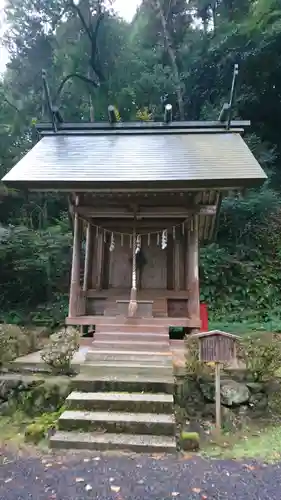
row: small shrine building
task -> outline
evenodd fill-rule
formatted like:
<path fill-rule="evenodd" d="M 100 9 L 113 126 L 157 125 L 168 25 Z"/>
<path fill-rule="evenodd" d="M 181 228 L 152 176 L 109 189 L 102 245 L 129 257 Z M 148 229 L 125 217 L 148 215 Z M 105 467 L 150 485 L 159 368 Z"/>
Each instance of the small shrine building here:
<path fill-rule="evenodd" d="M 250 122 L 238 121 L 177 122 L 171 121 L 117 123 L 113 120 L 105 123 L 57 123 L 55 128 L 52 123 L 38 124 L 39 141 L 11 170 L 1 181 L 9 188 L 43 192 L 56 191 L 66 192 L 69 196 L 69 209 L 73 219 L 73 251 L 67 325 L 95 325 L 109 318 L 113 319 L 117 316 L 143 318 L 161 318 L 170 326 L 182 326 L 195 331 L 200 327 L 199 247 L 215 236 L 222 199 L 230 193 L 261 185 L 266 180 L 266 175 L 244 141 L 241 135 Z"/>

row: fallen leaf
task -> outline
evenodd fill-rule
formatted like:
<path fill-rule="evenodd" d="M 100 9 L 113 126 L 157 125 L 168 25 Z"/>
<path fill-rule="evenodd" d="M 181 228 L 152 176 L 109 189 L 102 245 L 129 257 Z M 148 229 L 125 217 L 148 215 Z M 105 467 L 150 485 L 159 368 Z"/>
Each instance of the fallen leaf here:
<path fill-rule="evenodd" d="M 119 486 L 115 486 L 111 485 L 111 491 L 114 491 L 112 492 L 118 493 L 120 491 L 120 487 Z"/>
<path fill-rule="evenodd" d="M 245 464 L 245 468 L 248 470 L 252 471 L 256 469 L 256 467 L 251 465 Z"/>
<path fill-rule="evenodd" d="M 87 491 L 91 491 L 92 490 L 92 486 L 88 484 L 85 486 L 85 490 Z"/>
<path fill-rule="evenodd" d="M 199 488 L 192 488 L 192 491 L 195 493 L 200 493 L 201 491 L 201 489 Z"/>
<path fill-rule="evenodd" d="M 181 456 L 180 459 L 183 460 L 189 460 L 195 457 L 191 456 L 193 455 L 187 454 L 185 454 Z"/>
<path fill-rule="evenodd" d="M 80 483 L 85 481 L 84 480 L 83 478 L 79 478 L 79 477 L 75 479 L 76 483 Z"/>

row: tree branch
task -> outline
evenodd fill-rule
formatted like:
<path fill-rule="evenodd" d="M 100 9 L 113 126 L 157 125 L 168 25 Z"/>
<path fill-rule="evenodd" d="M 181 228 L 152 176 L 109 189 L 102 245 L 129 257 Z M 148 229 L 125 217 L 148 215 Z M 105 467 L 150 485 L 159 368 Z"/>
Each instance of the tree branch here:
<path fill-rule="evenodd" d="M 163 9 L 161 5 L 160 0 L 153 0 L 154 6 L 159 15 L 162 28 L 162 32 L 164 40 L 164 44 L 170 58 L 171 66 L 176 82 L 176 91 L 179 110 L 180 120 L 184 120 L 184 105 L 182 87 L 179 71 L 177 63 L 175 51 L 172 45 L 171 39 L 168 28 L 167 23 Z"/>
<path fill-rule="evenodd" d="M 63 89 L 64 85 L 72 78 L 77 78 L 83 81 L 88 84 L 90 84 L 96 87 L 97 88 L 99 87 L 99 83 L 93 81 L 93 80 L 86 77 L 77 73 L 71 73 L 64 78 L 60 84 L 55 97 L 54 101 L 56 105 Z"/>
<path fill-rule="evenodd" d="M 104 18 L 104 13 L 99 9 L 98 17 L 96 23 L 94 30 L 90 20 L 88 25 L 83 15 L 79 6 L 74 4 L 73 0 L 70 0 L 70 5 L 72 9 L 76 11 L 83 27 L 89 39 L 91 46 L 90 65 L 92 69 L 96 74 L 100 81 L 104 81 L 105 79 L 101 69 L 97 67 L 97 39 L 101 23 Z"/>

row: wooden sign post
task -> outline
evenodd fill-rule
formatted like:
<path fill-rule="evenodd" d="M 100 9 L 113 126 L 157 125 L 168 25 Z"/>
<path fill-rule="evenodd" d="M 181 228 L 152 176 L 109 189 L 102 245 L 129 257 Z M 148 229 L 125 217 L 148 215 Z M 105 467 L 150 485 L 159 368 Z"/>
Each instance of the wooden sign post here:
<path fill-rule="evenodd" d="M 215 397 L 216 417 L 216 428 L 219 433 L 221 429 L 221 407 L 220 386 L 220 363 L 216 361 L 215 366 Z"/>
<path fill-rule="evenodd" d="M 199 360 L 205 363 L 215 363 L 215 395 L 216 417 L 216 428 L 219 433 L 221 429 L 221 411 L 220 376 L 221 364 L 233 361 L 236 357 L 236 345 L 239 337 L 225 332 L 217 331 L 212 331 L 193 335 L 191 336 L 199 339 Z"/>

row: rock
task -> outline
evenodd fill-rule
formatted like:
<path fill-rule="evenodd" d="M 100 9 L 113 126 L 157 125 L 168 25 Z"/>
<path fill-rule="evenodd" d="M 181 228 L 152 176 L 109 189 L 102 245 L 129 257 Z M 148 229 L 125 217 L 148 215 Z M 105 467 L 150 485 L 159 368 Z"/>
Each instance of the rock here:
<path fill-rule="evenodd" d="M 252 394 L 253 393 L 260 393 L 265 392 L 265 384 L 256 382 L 247 382 L 246 385 Z"/>
<path fill-rule="evenodd" d="M 212 381 L 212 382 L 201 379 L 199 382 L 200 388 L 201 391 L 205 399 L 206 399 L 213 402 L 215 399 L 215 390 L 214 381 Z"/>
<path fill-rule="evenodd" d="M 215 408 L 215 404 L 213 403 L 205 403 L 204 407 L 202 410 L 202 417 L 204 418 L 211 419 L 211 420 L 215 419 L 216 412 Z"/>
<path fill-rule="evenodd" d="M 221 410 L 222 416 L 222 420 L 225 430 L 236 430 L 237 426 L 237 418 L 236 414 L 231 408 L 227 407 L 222 407 L 222 412 Z"/>
<path fill-rule="evenodd" d="M 11 413 L 11 409 L 10 404 L 8 401 L 6 401 L 0 404 L 0 415 L 5 416 L 10 414 Z"/>
<path fill-rule="evenodd" d="M 236 406 L 240 405 L 249 401 L 250 393 L 248 387 L 244 384 L 230 380 L 225 380 L 221 382 L 221 404 L 228 406 Z"/>
<path fill-rule="evenodd" d="M 200 441 L 199 434 L 196 432 L 190 432 L 182 431 L 180 435 L 180 445 L 182 450 L 185 451 L 196 451 L 199 449 Z"/>
<path fill-rule="evenodd" d="M 264 385 L 264 392 L 270 395 L 278 393 L 279 394 L 281 390 L 281 385 L 280 380 L 273 380 L 266 382 Z"/>
<path fill-rule="evenodd" d="M 257 411 L 264 410 L 268 407 L 268 396 L 264 393 L 255 393 L 251 395 L 249 399 L 249 405 L 255 410 L 259 410 Z"/>
<path fill-rule="evenodd" d="M 249 419 L 249 407 L 246 405 L 241 405 L 237 410 L 237 415 L 240 419 L 241 421 L 245 420 L 244 421 Z"/>
<path fill-rule="evenodd" d="M 44 380 L 29 380 L 27 381 L 23 379 L 23 380 L 20 381 L 20 384 L 17 390 L 22 392 L 26 391 L 30 391 L 39 386 L 43 384 L 44 384 Z"/>
<path fill-rule="evenodd" d="M 187 415 L 194 417 L 204 409 L 205 405 L 205 401 L 199 385 L 196 381 L 187 378 L 184 382 L 182 389 L 181 398 L 179 405 L 185 408 Z"/>
<path fill-rule="evenodd" d="M 8 400 L 13 392 L 13 391 L 17 390 L 21 383 L 22 382 L 18 379 L 5 379 L 1 381 L 0 382 L 0 399 L 4 400 L 4 401 Z"/>
<path fill-rule="evenodd" d="M 250 396 L 250 392 L 248 388 L 245 384 L 230 379 L 228 380 L 221 380 L 221 404 L 228 406 L 233 406 L 242 404 L 248 401 Z M 199 383 L 200 384 L 200 388 L 206 400 L 213 402 L 215 401 L 215 388 L 214 381 L 205 381 L 201 379 Z"/>

